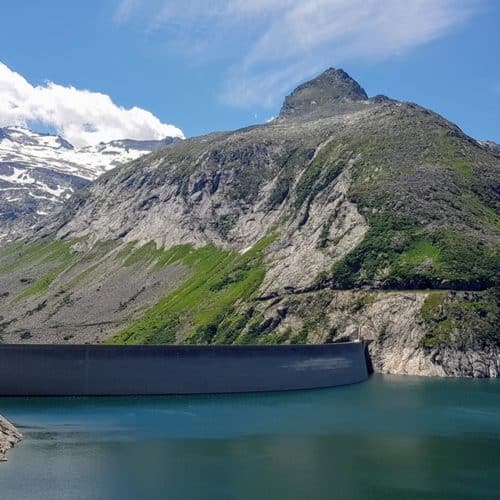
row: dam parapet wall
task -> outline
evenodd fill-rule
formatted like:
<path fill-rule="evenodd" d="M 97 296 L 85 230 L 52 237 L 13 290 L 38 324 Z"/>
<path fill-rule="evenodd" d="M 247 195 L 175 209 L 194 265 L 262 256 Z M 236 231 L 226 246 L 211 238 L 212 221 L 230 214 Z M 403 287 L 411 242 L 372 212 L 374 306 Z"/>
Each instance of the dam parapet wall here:
<path fill-rule="evenodd" d="M 337 386 L 361 382 L 367 379 L 368 373 L 364 342 L 348 342 L 335 344 L 313 345 L 274 345 L 270 346 L 230 345 L 189 346 L 167 345 L 114 346 L 108 345 L 30 345 L 6 344 L 0 345 L 0 396 L 81 396 L 146 395 L 222 393 L 294 390 Z"/>

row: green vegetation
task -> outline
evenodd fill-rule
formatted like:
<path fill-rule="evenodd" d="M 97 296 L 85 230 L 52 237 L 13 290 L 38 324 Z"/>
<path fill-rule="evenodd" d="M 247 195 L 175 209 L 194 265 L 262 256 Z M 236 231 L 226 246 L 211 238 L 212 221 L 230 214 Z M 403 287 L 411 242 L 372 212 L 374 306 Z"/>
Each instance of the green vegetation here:
<path fill-rule="evenodd" d="M 460 140 L 456 137 L 448 135 L 444 129 L 438 129 L 438 151 L 442 153 L 442 160 L 449 166 L 462 176 L 469 178 L 474 174 L 473 170 L 472 163 L 460 146 Z"/>
<path fill-rule="evenodd" d="M 58 275 L 60 271 L 60 267 L 51 271 L 35 282 L 27 288 L 16 297 L 17 301 L 27 297 L 40 294 L 44 292 L 52 283 Z"/>
<path fill-rule="evenodd" d="M 220 323 L 212 325 L 213 331 L 213 335 L 211 338 L 211 343 L 220 344 L 245 343 L 237 340 L 241 333 L 252 318 L 254 314 L 254 308 L 250 308 L 245 311 L 238 313 L 233 309 L 228 311 Z"/>
<path fill-rule="evenodd" d="M 332 299 L 320 291 L 318 296 L 311 296 L 305 301 L 297 298 L 287 305 L 284 310 L 278 310 L 271 314 L 266 314 L 260 310 L 258 303 L 250 304 L 243 302 L 228 312 L 220 322 L 211 325 L 211 343 L 228 344 L 280 344 L 284 343 L 295 344 L 302 344 L 308 342 L 310 334 L 323 330 L 327 327 L 328 321 L 325 315 L 325 309 Z M 302 319 L 298 326 L 284 326 L 282 322 L 286 316 L 288 308 L 293 309 L 293 314 Z"/>
<path fill-rule="evenodd" d="M 234 341 L 234 343 L 239 344 L 255 344 L 259 343 L 259 339 L 262 339 L 264 336 L 272 331 L 272 320 L 265 320 L 263 314 L 259 313 L 253 317 L 251 322 L 250 322 L 245 330 L 238 335 Z"/>
<path fill-rule="evenodd" d="M 320 236 L 317 245 L 317 247 L 321 249 L 326 247 L 328 244 L 329 238 L 329 234 L 330 226 L 326 223 L 322 225 Z"/>
<path fill-rule="evenodd" d="M 498 162 L 463 136 L 460 131 L 439 120 L 435 115 L 417 113 L 422 125 L 416 129 L 414 121 L 416 111 L 410 107 L 400 107 L 397 121 L 387 123 L 388 128 L 381 128 L 360 136 L 349 146 L 359 155 L 352 170 L 353 182 L 348 194 L 367 219 L 370 228 L 361 244 L 333 268 L 333 282 L 338 287 L 351 288 L 364 284 L 376 285 L 385 288 L 443 288 L 479 290 L 499 285 L 500 253 L 497 242 L 500 237 L 500 216 L 497 196 L 492 186 L 498 169 Z"/>
<path fill-rule="evenodd" d="M 367 292 L 368 293 L 362 293 L 357 295 L 353 305 L 353 312 L 357 312 L 363 309 L 367 306 L 373 303 L 376 299 L 376 294 Z"/>
<path fill-rule="evenodd" d="M 299 209 L 305 202 L 310 203 L 314 200 L 316 196 L 329 186 L 337 177 L 347 164 L 347 160 L 338 156 L 341 152 L 335 150 L 334 146 L 327 146 L 320 151 L 316 157 L 302 174 L 296 189 L 295 208 Z"/>
<path fill-rule="evenodd" d="M 307 325 L 303 325 L 305 326 L 300 330 L 298 334 L 291 338 L 290 343 L 293 344 L 303 344 L 307 343 L 309 329 Z"/>
<path fill-rule="evenodd" d="M 498 248 L 492 248 L 472 237 L 465 234 L 459 234 L 451 230 L 438 232 L 415 228 L 411 222 L 386 215 L 370 217 L 370 228 L 361 244 L 333 267 L 332 275 L 335 285 L 344 288 L 352 288 L 360 284 L 377 282 L 384 288 L 434 288 L 481 289 L 494 286 L 499 283 L 500 253 Z"/>
<path fill-rule="evenodd" d="M 450 336 L 453 325 L 449 318 L 444 315 L 444 302 L 447 296 L 447 292 L 438 291 L 434 291 L 429 293 L 421 309 L 421 316 L 425 321 L 429 332 L 422 341 L 422 345 L 426 347 L 430 347 L 442 344 L 448 344 L 450 341 Z"/>
<path fill-rule="evenodd" d="M 6 273 L 14 269 L 22 267 L 31 264 L 37 263 L 58 262 L 64 264 L 69 264 L 72 260 L 72 255 L 69 248 L 76 241 L 67 242 L 59 240 L 44 238 L 31 243 L 20 242 L 9 245 L 0 251 L 0 256 L 6 263 L 0 266 L 0 273 Z"/>
<path fill-rule="evenodd" d="M 284 343 L 297 344 L 306 343 L 311 324 L 306 325 L 296 333 L 290 326 L 282 330 L 277 329 L 280 322 L 276 317 L 264 318 L 263 313 L 255 313 L 254 308 L 249 308 L 243 313 L 236 314 L 232 313 L 226 316 L 222 322 L 218 325 L 216 334 L 213 338 L 212 343 L 225 344 L 233 343 L 246 345 L 253 344 L 280 344 Z"/>
<path fill-rule="evenodd" d="M 493 289 L 478 293 L 450 293 L 436 291 L 429 293 L 421 309 L 421 314 L 427 333 L 422 342 L 422 347 L 450 346 L 460 349 L 468 347 L 481 349 L 500 345 L 500 289 Z"/>
<path fill-rule="evenodd" d="M 458 201 L 459 205 L 466 208 L 469 215 L 470 223 L 473 224 L 477 221 L 480 221 L 487 226 L 500 230 L 500 218 L 497 212 L 485 204 L 478 194 L 473 192 L 468 192 L 461 195 Z"/>
<path fill-rule="evenodd" d="M 288 196 L 291 186 L 293 182 L 293 175 L 290 169 L 282 171 L 278 178 L 272 191 L 269 197 L 268 203 L 271 208 L 275 208 L 282 204 Z"/>
<path fill-rule="evenodd" d="M 138 262 L 140 258 L 145 262 L 160 266 L 176 263 L 186 266 L 191 270 L 189 277 L 175 290 L 163 298 L 155 305 L 147 310 L 142 317 L 111 339 L 111 343 L 121 344 L 158 343 L 173 343 L 181 333 L 187 343 L 210 343 L 218 334 L 218 327 L 231 312 L 236 304 L 249 299 L 256 292 L 264 277 L 263 251 L 276 237 L 272 235 L 257 243 L 243 255 L 211 246 L 195 249 L 188 245 L 178 246 L 166 251 L 157 249 L 151 245 L 135 250 L 125 262 Z"/>
<path fill-rule="evenodd" d="M 235 225 L 237 221 L 237 216 L 234 214 L 224 214 L 219 217 L 216 223 L 217 230 L 222 237 L 226 238 Z"/>
<path fill-rule="evenodd" d="M 151 241 L 138 248 L 136 242 L 130 242 L 116 253 L 115 259 L 120 261 L 124 267 L 131 267 L 138 264 L 145 266 L 152 266 L 155 271 L 168 265 L 182 262 L 185 257 L 192 251 L 191 245 L 178 245 L 166 251 L 166 250 L 157 247 L 154 241 Z"/>
<path fill-rule="evenodd" d="M 75 255 L 70 252 L 69 248 L 74 241 L 70 243 L 52 239 L 42 239 L 32 243 L 25 243 L 23 242 L 10 245 L 3 249 L 0 256 L 5 263 L 0 266 L 0 274 L 6 273 L 14 269 L 29 265 L 38 265 L 47 264 L 54 267 L 44 275 L 29 286 L 16 297 L 16 300 L 20 300 L 30 296 L 42 294 L 52 283 L 58 275 L 76 260 Z"/>
<path fill-rule="evenodd" d="M 275 332 L 267 335 L 260 339 L 260 343 L 265 344 L 282 344 L 288 342 L 292 337 L 294 340 L 293 332 L 292 328 L 288 327 L 280 332 Z M 290 342 L 293 343 L 300 343 L 298 342 Z"/>
<path fill-rule="evenodd" d="M 126 247 L 118 252 L 116 258 L 118 259 L 125 258 L 122 266 L 129 267 L 139 264 L 146 266 L 154 262 L 158 262 L 164 255 L 163 249 L 157 249 L 156 245 L 154 241 L 151 241 L 140 247 L 136 247 L 136 244 L 132 242 L 127 244 Z"/>
<path fill-rule="evenodd" d="M 280 170 L 276 181 L 268 200 L 268 204 L 271 208 L 275 208 L 283 203 L 290 193 L 297 173 L 297 169 L 306 162 L 308 161 L 307 152 L 302 149 L 295 146 L 290 149 L 282 158 L 278 158 L 276 161 L 280 166 Z"/>
<path fill-rule="evenodd" d="M 111 240 L 96 243 L 89 252 L 72 252 L 71 247 L 82 240 L 78 239 L 67 241 L 58 240 L 51 238 L 44 238 L 28 243 L 24 242 L 7 245 L 0 253 L 1 262 L 0 267 L 0 274 L 7 273 L 16 269 L 30 269 L 42 268 L 47 270 L 45 274 L 31 284 L 29 278 L 23 279 L 29 286 L 16 296 L 15 300 L 21 300 L 29 297 L 43 294 L 59 276 L 69 271 L 78 264 L 89 263 L 97 260 L 104 256 L 118 246 L 119 242 Z M 74 286 L 88 274 L 88 269 L 74 278 L 69 286 Z"/>
<path fill-rule="evenodd" d="M 427 321 L 434 320 L 438 318 L 440 314 L 440 310 L 447 295 L 447 292 L 441 291 L 433 291 L 428 294 L 422 307 L 421 312 L 422 317 Z"/>

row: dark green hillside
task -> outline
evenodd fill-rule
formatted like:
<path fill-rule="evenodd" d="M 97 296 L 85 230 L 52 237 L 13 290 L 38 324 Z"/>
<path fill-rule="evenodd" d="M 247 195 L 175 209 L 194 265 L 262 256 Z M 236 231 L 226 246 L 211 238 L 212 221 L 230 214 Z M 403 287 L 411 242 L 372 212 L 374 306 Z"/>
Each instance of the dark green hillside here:
<path fill-rule="evenodd" d="M 362 243 L 333 268 L 333 284 L 342 287 L 352 287 L 368 283 L 387 288 L 446 288 L 475 290 L 498 286 L 500 278 L 500 208 L 498 190 L 500 175 L 500 163 L 452 125 L 433 114 L 412 105 L 403 105 L 398 110 L 394 120 L 366 135 L 361 133 L 362 139 L 352 147 L 361 155 L 354 171 L 354 181 L 349 194 L 366 215 L 370 228 Z"/>

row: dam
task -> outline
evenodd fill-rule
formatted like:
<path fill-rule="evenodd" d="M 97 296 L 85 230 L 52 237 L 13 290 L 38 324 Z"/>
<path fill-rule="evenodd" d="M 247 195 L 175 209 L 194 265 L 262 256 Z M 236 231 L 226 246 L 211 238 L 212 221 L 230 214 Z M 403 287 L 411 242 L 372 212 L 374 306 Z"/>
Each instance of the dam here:
<path fill-rule="evenodd" d="M 135 345 L 90 345 L 0 344 L 0 396 L 108 396 L 190 394 L 278 391 L 321 388 L 358 383 L 367 379 L 369 374 L 366 355 L 366 344 L 361 341 L 318 345 Z"/>

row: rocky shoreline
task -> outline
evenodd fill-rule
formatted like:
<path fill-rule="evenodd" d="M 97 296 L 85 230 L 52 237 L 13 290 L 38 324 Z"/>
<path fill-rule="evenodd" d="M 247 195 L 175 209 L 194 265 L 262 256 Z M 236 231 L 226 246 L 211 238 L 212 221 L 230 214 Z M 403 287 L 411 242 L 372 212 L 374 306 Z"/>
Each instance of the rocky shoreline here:
<path fill-rule="evenodd" d="M 0 462 L 6 461 L 6 453 L 18 443 L 22 440 L 23 436 L 13 425 L 0 415 Z"/>

